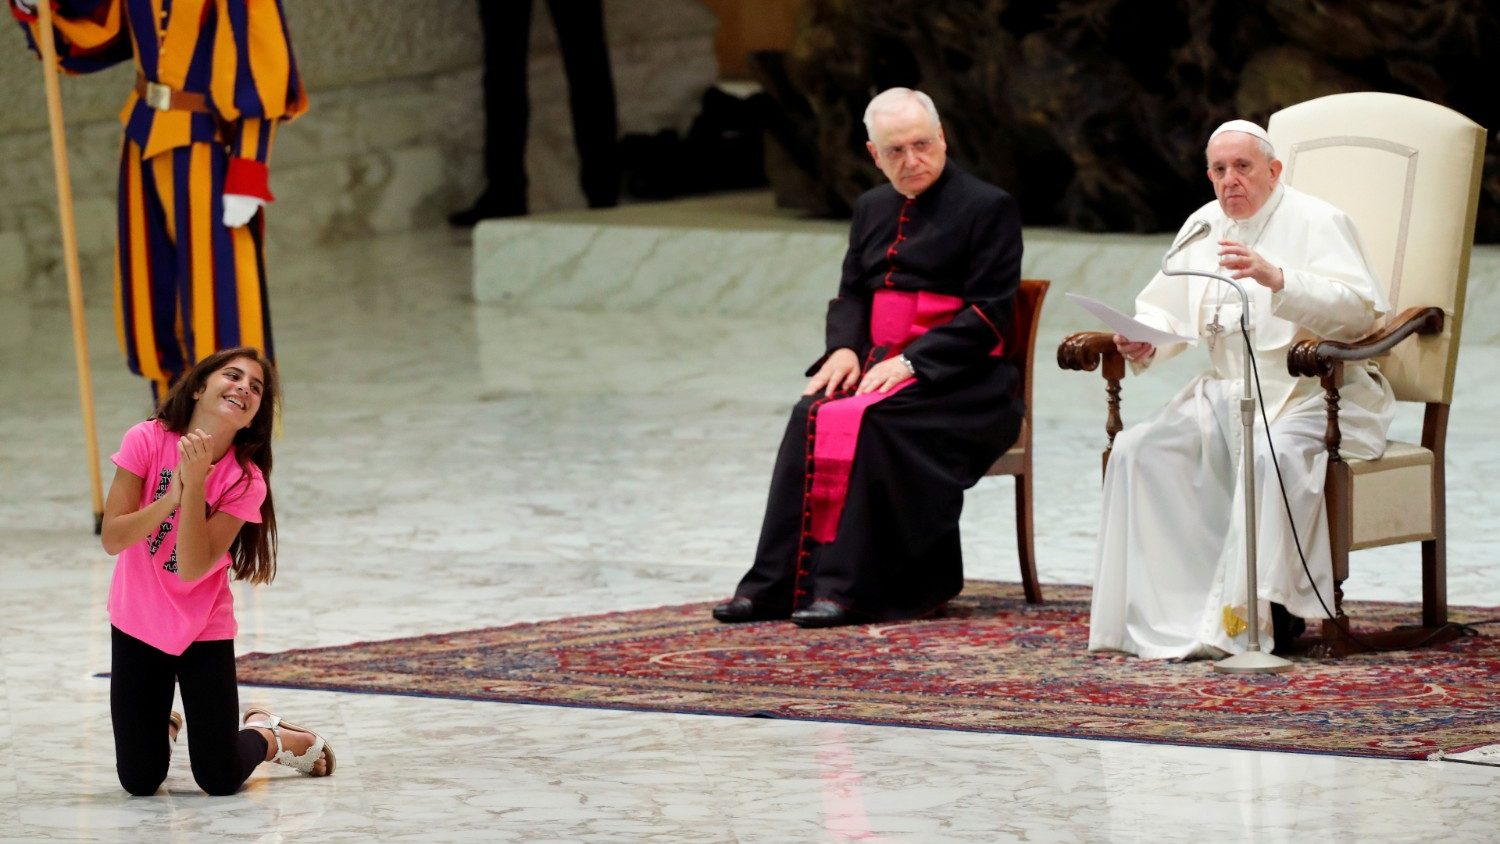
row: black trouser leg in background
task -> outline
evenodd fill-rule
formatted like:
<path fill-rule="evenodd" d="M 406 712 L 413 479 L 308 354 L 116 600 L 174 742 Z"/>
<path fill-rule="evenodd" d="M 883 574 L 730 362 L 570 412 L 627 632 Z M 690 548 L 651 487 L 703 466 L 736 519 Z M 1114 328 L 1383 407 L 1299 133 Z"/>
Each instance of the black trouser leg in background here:
<path fill-rule="evenodd" d="M 127 791 L 135 795 L 153 795 L 165 778 L 169 756 L 165 738 L 175 682 L 180 684 L 189 732 L 189 749 L 195 780 L 204 791 L 212 795 L 235 794 L 254 769 L 265 758 L 267 742 L 256 730 L 238 730 L 239 711 L 232 639 L 195 642 L 179 657 L 171 656 L 112 627 L 111 704 L 119 779 Z"/>
<path fill-rule="evenodd" d="M 527 204 L 527 179 L 524 160 L 529 120 L 528 85 L 528 53 L 532 0 L 480 0 L 479 4 L 485 55 L 484 88 L 485 122 L 485 168 L 488 181 L 487 200 L 495 209 L 510 213 L 525 213 Z"/>
<path fill-rule="evenodd" d="M 548 4 L 566 73 L 574 138 L 580 161 L 580 185 L 591 207 L 613 207 L 618 201 L 620 174 L 617 109 L 601 0 L 549 0 Z M 480 0 L 480 13 L 484 44 L 485 164 L 489 187 L 485 201 L 491 211 L 525 214 L 527 193 L 525 154 L 529 117 L 528 88 L 528 52 L 533 0 Z"/>
<path fill-rule="evenodd" d="M 601 0 L 547 0 L 566 71 L 575 144 L 580 160 L 580 185 L 591 207 L 612 207 L 617 205 L 620 181 L 617 110 Z"/>

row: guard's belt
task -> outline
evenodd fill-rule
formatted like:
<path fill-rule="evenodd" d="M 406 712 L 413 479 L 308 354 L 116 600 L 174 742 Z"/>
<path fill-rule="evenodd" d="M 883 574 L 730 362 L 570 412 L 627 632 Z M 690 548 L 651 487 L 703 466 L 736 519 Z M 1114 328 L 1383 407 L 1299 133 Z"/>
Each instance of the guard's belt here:
<path fill-rule="evenodd" d="M 184 111 L 200 113 L 211 113 L 205 95 L 198 93 L 174 90 L 163 84 L 147 81 L 143 76 L 137 75 L 135 90 L 150 108 L 160 111 Z"/>

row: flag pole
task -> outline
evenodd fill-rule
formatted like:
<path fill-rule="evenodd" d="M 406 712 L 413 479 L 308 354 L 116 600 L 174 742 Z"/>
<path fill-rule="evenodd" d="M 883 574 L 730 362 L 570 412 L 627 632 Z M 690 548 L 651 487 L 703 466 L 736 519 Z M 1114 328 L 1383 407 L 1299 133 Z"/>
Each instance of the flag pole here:
<path fill-rule="evenodd" d="M 77 239 L 58 73 L 59 64 L 56 49 L 50 0 L 41 0 L 36 5 L 39 18 L 38 45 L 41 54 L 50 128 L 65 270 L 69 299 L 78 383 L 91 485 L 95 535 L 102 532 L 103 502 L 99 449 L 97 437 L 81 279 L 77 249 Z"/>

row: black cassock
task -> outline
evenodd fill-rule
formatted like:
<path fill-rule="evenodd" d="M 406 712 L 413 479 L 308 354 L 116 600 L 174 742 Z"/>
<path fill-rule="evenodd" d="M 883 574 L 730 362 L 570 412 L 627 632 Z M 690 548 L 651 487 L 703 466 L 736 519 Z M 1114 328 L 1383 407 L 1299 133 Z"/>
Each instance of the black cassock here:
<path fill-rule="evenodd" d="M 957 315 L 912 340 L 903 350 L 917 372 L 916 382 L 867 408 L 860 423 L 842 512 L 833 541 L 817 542 L 811 532 L 812 443 L 823 394 L 805 397 L 794 407 L 774 468 L 766 512 L 754 564 L 735 591 L 765 614 L 791 612 L 822 598 L 868 618 L 887 620 L 927 615 L 960 592 L 963 578 L 959 525 L 964 493 L 1017 438 L 1023 412 L 1020 378 L 1013 365 L 992 354 L 999 342 L 1012 343 L 1012 298 L 1018 288 L 1022 246 L 1019 210 L 1011 195 L 949 164 L 934 185 L 910 200 L 887 184 L 868 191 L 856 202 L 838 298 L 829 303 L 826 352 L 806 373 L 811 376 L 835 349 L 850 348 L 860 356 L 865 370 L 901 349 L 873 345 L 871 337 L 871 308 L 877 291 L 922 291 L 956 297 Z"/>

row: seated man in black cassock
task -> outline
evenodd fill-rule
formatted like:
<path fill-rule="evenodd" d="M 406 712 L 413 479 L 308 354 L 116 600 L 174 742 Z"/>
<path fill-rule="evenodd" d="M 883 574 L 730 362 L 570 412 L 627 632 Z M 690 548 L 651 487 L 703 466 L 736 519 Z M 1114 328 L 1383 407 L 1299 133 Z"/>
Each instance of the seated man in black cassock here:
<path fill-rule="evenodd" d="M 864 116 L 870 153 L 890 182 L 867 192 L 856 201 L 838 297 L 828 305 L 826 354 L 809 368 L 810 382 L 793 411 L 773 472 L 768 503 L 754 564 L 731 599 L 712 609 L 721 623 L 789 618 L 802 627 L 824 627 L 868 621 L 919 618 L 936 613 L 963 588 L 959 522 L 964 493 L 1017 438 L 1023 412 L 1018 371 L 999 356 L 1010 330 L 1012 298 L 1018 287 L 1022 242 L 1018 208 L 1011 195 L 947 163 L 944 133 L 932 100 L 918 91 L 895 87 L 873 98 Z"/>

